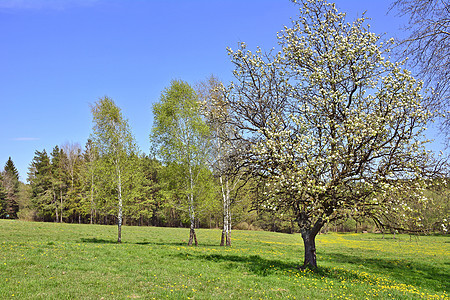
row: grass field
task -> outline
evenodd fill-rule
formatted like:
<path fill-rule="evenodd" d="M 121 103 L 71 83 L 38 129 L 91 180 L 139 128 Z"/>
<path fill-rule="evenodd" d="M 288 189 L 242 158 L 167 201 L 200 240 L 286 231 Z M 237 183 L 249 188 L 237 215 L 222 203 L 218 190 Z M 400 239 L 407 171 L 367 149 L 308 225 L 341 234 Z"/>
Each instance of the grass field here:
<path fill-rule="evenodd" d="M 302 261 L 303 249 L 300 235 L 255 231 L 232 231 L 232 247 L 227 248 L 219 247 L 221 231 L 217 230 L 198 230 L 199 247 L 187 247 L 188 229 L 144 227 L 123 227 L 123 244 L 115 244 L 117 228 L 112 226 L 40 223 L 0 220 L 0 299 L 125 299 L 129 298 L 154 299 L 351 299 L 449 299 L 450 275 L 450 237 L 435 236 L 412 238 L 406 235 L 386 236 L 371 234 L 328 234 L 317 236 L 318 271 L 300 271 L 296 268 Z"/>

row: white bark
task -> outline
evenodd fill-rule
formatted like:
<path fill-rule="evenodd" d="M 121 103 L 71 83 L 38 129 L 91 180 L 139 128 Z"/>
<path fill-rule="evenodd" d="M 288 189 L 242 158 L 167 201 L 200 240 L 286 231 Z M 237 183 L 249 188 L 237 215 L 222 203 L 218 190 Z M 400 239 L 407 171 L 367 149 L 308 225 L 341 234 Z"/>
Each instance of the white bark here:
<path fill-rule="evenodd" d="M 122 217 L 123 217 L 122 212 L 122 191 L 121 178 L 121 174 L 120 169 L 118 164 L 117 162 L 117 167 L 118 185 L 118 201 L 119 199 L 118 208 L 118 243 L 121 243 L 121 235 Z"/>

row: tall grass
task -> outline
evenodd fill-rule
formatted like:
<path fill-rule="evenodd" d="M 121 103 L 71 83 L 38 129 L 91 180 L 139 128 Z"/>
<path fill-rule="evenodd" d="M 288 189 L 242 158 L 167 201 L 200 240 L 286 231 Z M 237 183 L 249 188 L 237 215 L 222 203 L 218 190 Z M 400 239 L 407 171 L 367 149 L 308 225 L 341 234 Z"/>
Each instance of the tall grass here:
<path fill-rule="evenodd" d="M 296 268 L 302 261 L 303 254 L 301 237 L 297 233 L 293 235 L 258 231 L 232 231 L 232 247 L 219 247 L 221 231 L 217 230 L 198 230 L 199 247 L 186 247 L 189 229 L 145 227 L 123 227 L 123 244 L 116 244 L 117 226 L 40 223 L 0 220 L 0 299 L 122 299 L 131 298 L 154 299 L 332 299 L 449 299 L 448 294 L 450 278 L 450 240 L 448 236 L 432 236 L 413 238 L 405 235 L 387 236 L 372 234 L 329 234 L 317 236 L 318 271 L 300 271 Z"/>

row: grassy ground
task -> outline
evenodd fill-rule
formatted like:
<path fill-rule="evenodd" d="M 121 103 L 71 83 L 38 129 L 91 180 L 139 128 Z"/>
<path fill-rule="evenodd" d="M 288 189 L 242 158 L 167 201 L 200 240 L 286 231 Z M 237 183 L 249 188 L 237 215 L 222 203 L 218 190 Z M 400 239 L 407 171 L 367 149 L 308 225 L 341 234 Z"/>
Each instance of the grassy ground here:
<path fill-rule="evenodd" d="M 232 247 L 227 248 L 219 247 L 220 230 L 198 230 L 199 247 L 187 247 L 188 229 L 144 227 L 123 227 L 123 244 L 116 244 L 117 227 L 110 226 L 40 223 L 0 220 L 0 299 L 123 299 L 130 298 L 153 299 L 332 299 L 448 299 L 450 276 L 450 237 L 423 237 L 417 238 L 401 235 L 396 238 L 372 234 L 329 234 L 317 236 L 317 251 L 319 267 L 317 271 L 300 271 L 296 268 L 302 261 L 303 250 L 301 236 L 267 232 L 232 231 Z"/>

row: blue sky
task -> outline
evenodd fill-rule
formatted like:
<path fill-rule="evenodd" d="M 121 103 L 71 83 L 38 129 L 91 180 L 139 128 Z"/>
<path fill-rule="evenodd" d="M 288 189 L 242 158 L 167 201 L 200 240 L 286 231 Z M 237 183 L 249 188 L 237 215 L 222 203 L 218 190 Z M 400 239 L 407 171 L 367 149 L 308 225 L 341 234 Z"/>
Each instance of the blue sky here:
<path fill-rule="evenodd" d="M 193 84 L 214 74 L 226 83 L 230 81 L 233 67 L 227 55 L 226 47 L 237 48 L 238 42 L 245 41 L 253 50 L 257 45 L 269 50 L 276 45 L 276 32 L 291 23 L 290 18 L 297 16 L 298 8 L 287 0 L 193 0 L 189 1 L 161 0 L 0 0 L 0 168 L 2 169 L 10 155 L 18 170 L 22 181 L 26 180 L 29 165 L 33 158 L 35 150 L 51 152 L 54 146 L 66 143 L 79 143 L 83 149 L 92 130 L 90 105 L 105 95 L 112 98 L 129 121 L 136 139 L 142 151 L 149 153 L 149 135 L 153 122 L 151 108 L 172 79 L 181 79 Z M 403 33 L 399 30 L 403 21 L 392 13 L 386 14 L 391 1 L 379 0 L 366 1 L 356 0 L 337 0 L 336 4 L 339 10 L 347 12 L 350 19 L 360 15 L 366 10 L 373 31 L 388 36 L 399 36 Z M 434 150 L 440 149 L 435 143 Z"/>

